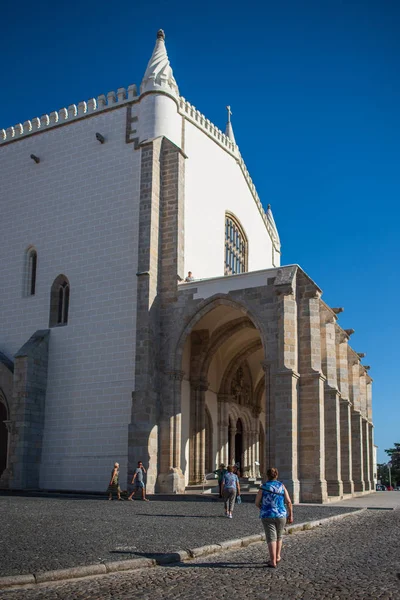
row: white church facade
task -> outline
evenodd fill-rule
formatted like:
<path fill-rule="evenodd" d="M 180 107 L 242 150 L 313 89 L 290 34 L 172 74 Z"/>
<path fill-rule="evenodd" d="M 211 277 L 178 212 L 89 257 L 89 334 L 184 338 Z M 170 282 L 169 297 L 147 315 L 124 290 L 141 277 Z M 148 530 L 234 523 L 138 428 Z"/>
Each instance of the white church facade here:
<path fill-rule="evenodd" d="M 373 489 L 373 437 L 371 379 L 361 357 L 347 344 L 353 330 L 343 330 L 337 322 L 341 309 L 331 308 L 321 299 L 322 291 L 298 265 L 281 266 L 280 238 L 270 208 L 265 212 L 236 143 L 230 121 L 224 134 L 181 96 L 168 59 L 163 31 L 159 31 L 154 49 L 139 90 L 133 85 L 0 131 L 1 208 L 0 319 L 0 488 L 104 491 L 112 464 L 119 461 L 123 482 L 128 480 L 138 459 L 148 467 L 147 492 L 183 493 L 188 485 L 198 483 L 221 463 L 239 462 L 244 475 L 256 476 L 270 465 L 276 466 L 295 501 L 322 502 Z M 189 269 L 195 279 L 184 281 Z"/>

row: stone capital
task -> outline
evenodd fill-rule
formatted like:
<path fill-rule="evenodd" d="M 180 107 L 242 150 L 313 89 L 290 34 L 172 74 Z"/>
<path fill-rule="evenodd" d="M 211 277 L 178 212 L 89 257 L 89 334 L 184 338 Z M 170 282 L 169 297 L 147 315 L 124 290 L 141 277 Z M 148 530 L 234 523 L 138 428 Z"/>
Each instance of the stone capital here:
<path fill-rule="evenodd" d="M 318 379 L 321 381 L 326 382 L 326 378 L 324 374 L 320 371 L 311 371 L 311 370 L 300 374 L 300 380 L 313 379 Z"/>
<path fill-rule="evenodd" d="M 324 387 L 325 392 L 323 392 L 327 395 L 336 395 L 340 398 L 341 397 L 341 393 L 337 387 L 329 385 L 329 384 L 326 379 Z"/>
<path fill-rule="evenodd" d="M 264 372 L 268 373 L 268 370 L 271 370 L 272 366 L 272 361 L 266 360 L 262 360 L 264 361 L 260 361 L 261 366 Z"/>
<path fill-rule="evenodd" d="M 351 403 L 349 399 L 347 398 L 345 398 L 341 397 L 340 399 L 340 403 L 347 406 L 351 406 Z"/>
<path fill-rule="evenodd" d="M 182 381 L 186 372 L 179 370 L 172 370 L 170 371 L 166 371 L 166 373 L 168 376 L 170 380 L 177 381 Z"/>
<path fill-rule="evenodd" d="M 229 403 L 231 398 L 230 394 L 223 393 L 219 393 L 217 396 L 217 401 L 220 403 Z"/>
<path fill-rule="evenodd" d="M 209 382 L 206 380 L 202 378 L 198 378 L 194 379 L 191 379 L 190 382 L 192 389 L 199 391 L 203 391 L 204 392 L 208 390 L 209 386 Z"/>
<path fill-rule="evenodd" d="M 16 430 L 15 422 L 11 420 L 4 420 L 3 422 L 5 425 L 9 434 L 13 434 L 17 431 Z"/>
<path fill-rule="evenodd" d="M 300 374 L 297 372 L 291 369 L 280 369 L 275 372 L 274 375 L 280 377 L 285 377 L 283 376 L 291 377 L 295 379 L 300 379 Z"/>

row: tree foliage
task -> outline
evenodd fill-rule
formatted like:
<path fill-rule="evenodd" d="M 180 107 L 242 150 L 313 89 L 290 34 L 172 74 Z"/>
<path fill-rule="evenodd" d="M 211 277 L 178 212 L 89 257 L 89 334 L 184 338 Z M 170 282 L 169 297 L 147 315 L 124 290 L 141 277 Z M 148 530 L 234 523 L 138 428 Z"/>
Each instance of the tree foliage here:
<path fill-rule="evenodd" d="M 395 443 L 393 448 L 385 449 L 385 451 L 388 456 L 391 463 L 391 479 L 392 485 L 400 485 L 400 443 Z M 377 465 L 378 471 L 378 477 L 384 485 L 389 485 L 389 469 L 388 464 L 383 463 Z"/>
<path fill-rule="evenodd" d="M 399 469 L 400 471 L 400 443 L 395 443 L 393 448 L 387 449 L 385 449 L 386 454 L 388 454 L 392 463 L 392 467 L 395 469 Z"/>

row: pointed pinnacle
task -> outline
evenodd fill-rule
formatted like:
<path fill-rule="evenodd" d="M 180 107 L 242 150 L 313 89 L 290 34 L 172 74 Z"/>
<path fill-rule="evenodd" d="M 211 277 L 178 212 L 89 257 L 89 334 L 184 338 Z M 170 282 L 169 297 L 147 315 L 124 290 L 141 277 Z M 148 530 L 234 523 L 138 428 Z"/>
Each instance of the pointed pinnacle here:
<path fill-rule="evenodd" d="M 165 34 L 163 30 L 161 29 L 159 29 L 157 33 L 157 39 L 161 39 L 165 40 Z"/>

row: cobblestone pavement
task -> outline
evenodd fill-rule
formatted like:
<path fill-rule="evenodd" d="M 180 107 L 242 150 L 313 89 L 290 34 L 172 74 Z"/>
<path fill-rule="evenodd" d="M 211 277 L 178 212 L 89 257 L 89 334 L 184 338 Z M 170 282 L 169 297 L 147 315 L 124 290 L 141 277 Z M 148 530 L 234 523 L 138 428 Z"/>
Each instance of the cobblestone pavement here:
<path fill-rule="evenodd" d="M 290 536 L 285 536 L 282 560 L 277 569 L 267 569 L 266 564 L 267 547 L 265 543 L 254 545 L 242 550 L 222 553 L 175 566 L 146 569 L 134 572 L 106 576 L 30 589 L 0 592 L 0 600 L 129 600 L 137 598 L 144 600 L 180 600 L 201 597 L 207 600 L 211 598 L 239 598 L 243 600 L 293 600 L 376 599 L 400 600 L 400 510 L 392 511 L 369 511 L 339 520 L 325 526 Z"/>
<path fill-rule="evenodd" d="M 33 573 L 56 569 L 148 556 L 158 553 L 196 547 L 262 532 L 262 527 L 254 504 L 244 504 L 235 507 L 233 521 L 227 520 L 223 515 L 223 505 L 218 502 L 155 501 L 147 503 L 139 501 L 109 502 L 105 499 L 0 496 L 0 576 Z M 295 506 L 295 521 L 298 523 L 355 510 L 328 506 Z"/>

